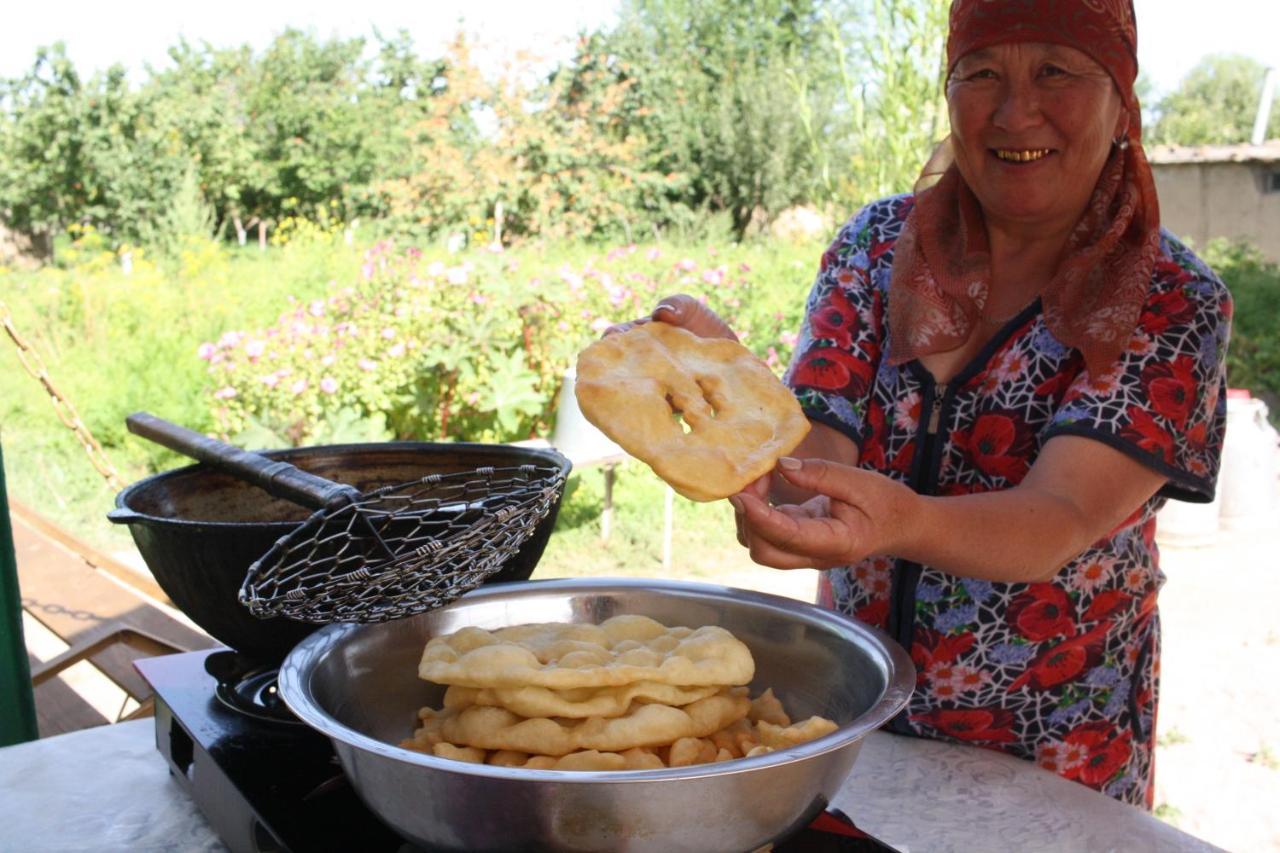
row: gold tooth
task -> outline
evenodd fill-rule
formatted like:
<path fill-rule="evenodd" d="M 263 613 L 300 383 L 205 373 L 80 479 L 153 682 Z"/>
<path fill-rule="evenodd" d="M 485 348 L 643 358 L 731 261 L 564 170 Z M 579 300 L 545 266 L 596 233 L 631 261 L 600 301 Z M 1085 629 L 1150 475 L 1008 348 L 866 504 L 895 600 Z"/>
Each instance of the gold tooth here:
<path fill-rule="evenodd" d="M 1017 162 L 1028 162 L 1039 159 L 1045 156 L 1049 153 L 1049 149 L 1037 149 L 1025 151 L 999 150 L 996 154 L 1002 159 Z"/>

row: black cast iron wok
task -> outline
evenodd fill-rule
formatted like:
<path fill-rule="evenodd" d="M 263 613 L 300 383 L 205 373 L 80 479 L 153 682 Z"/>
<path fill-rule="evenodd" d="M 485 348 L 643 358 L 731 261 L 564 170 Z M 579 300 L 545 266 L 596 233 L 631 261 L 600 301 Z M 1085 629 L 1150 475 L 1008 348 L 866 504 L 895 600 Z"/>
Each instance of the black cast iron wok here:
<path fill-rule="evenodd" d="M 264 663 L 278 663 L 298 641 L 319 626 L 279 617 L 259 620 L 238 602 L 238 594 L 250 565 L 265 554 L 277 539 L 299 527 L 312 510 L 272 496 L 257 487 L 207 465 L 198 464 L 146 478 L 120 491 L 108 519 L 128 526 L 139 551 L 159 585 L 183 613 L 219 641 Z M 454 443 L 399 442 L 395 443 L 321 446 L 262 452 L 262 456 L 284 461 L 323 478 L 350 485 L 363 492 L 436 473 L 447 474 L 489 466 L 513 466 L 531 462 L 563 466 L 567 476 L 570 463 L 554 451 L 505 445 Z M 525 580 L 532 574 L 554 527 L 560 503 L 559 499 L 516 554 L 486 582 Z"/>

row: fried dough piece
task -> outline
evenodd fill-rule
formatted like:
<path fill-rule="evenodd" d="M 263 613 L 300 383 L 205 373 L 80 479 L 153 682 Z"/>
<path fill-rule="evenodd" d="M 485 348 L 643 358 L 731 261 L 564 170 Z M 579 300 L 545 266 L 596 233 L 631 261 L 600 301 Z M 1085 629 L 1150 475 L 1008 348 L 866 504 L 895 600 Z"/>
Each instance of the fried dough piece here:
<path fill-rule="evenodd" d="M 735 340 L 702 337 L 663 322 L 650 322 L 596 341 L 579 354 L 574 390 L 584 417 L 625 449 L 647 464 L 679 493 L 695 501 L 710 501 L 731 496 L 773 468 L 777 459 L 797 447 L 811 427 L 795 398 L 764 362 Z"/>
<path fill-rule="evenodd" d="M 593 687 L 613 687 L 643 681 L 687 687 L 748 684 L 754 672 L 754 662 L 748 647 L 721 626 L 667 628 L 649 617 L 625 614 L 596 625 L 568 623 L 541 623 L 488 630 L 472 626 L 428 641 L 418 668 L 420 678 L 440 684 L 479 688 L 520 688 L 532 686 L 562 690 Z"/>
<path fill-rule="evenodd" d="M 534 686 L 514 688 L 473 688 L 454 685 L 447 689 L 444 698 L 444 709 L 462 708 L 473 705 L 501 707 L 523 717 L 558 717 L 577 718 L 622 716 L 634 701 L 643 704 L 661 704 L 679 707 L 713 695 L 720 689 L 716 686 L 687 687 L 642 681 L 627 685 L 575 688 L 560 690 Z"/>
<path fill-rule="evenodd" d="M 539 755 L 562 756 L 578 751 L 620 752 L 636 747 L 654 747 L 669 744 L 683 737 L 703 737 L 745 717 L 751 703 L 740 694 L 725 691 L 681 708 L 655 704 L 637 704 L 623 717 L 574 720 L 550 718 L 523 718 L 499 707 L 471 706 L 455 713 L 444 713 L 440 732 L 445 742 L 491 750 L 508 750 Z"/>

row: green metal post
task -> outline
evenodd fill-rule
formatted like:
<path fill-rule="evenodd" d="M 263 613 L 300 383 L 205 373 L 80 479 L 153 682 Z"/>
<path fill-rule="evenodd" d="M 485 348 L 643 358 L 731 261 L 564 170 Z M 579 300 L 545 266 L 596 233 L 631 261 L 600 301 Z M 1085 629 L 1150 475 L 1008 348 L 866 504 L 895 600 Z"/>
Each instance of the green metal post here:
<path fill-rule="evenodd" d="M 38 735 L 30 671 L 22 628 L 21 603 L 11 525 L 8 508 L 3 468 L 3 453 L 0 449 L 0 747 L 36 739 Z"/>

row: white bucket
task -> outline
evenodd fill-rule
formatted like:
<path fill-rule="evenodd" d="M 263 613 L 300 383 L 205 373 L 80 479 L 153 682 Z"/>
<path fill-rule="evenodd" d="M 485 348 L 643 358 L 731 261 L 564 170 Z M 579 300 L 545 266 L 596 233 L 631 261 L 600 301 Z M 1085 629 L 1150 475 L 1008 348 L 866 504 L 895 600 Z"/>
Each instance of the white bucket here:
<path fill-rule="evenodd" d="M 1280 475 L 1280 437 L 1267 420 L 1267 407 L 1263 401 L 1255 398 L 1229 398 L 1227 402 L 1227 427 L 1222 456 L 1218 490 L 1221 500 L 1220 522 L 1224 530 L 1253 530 L 1275 525 L 1280 507 L 1277 503 L 1277 480 Z"/>

